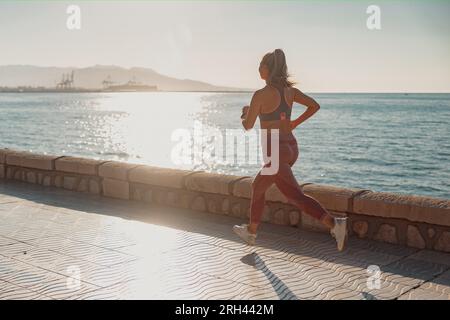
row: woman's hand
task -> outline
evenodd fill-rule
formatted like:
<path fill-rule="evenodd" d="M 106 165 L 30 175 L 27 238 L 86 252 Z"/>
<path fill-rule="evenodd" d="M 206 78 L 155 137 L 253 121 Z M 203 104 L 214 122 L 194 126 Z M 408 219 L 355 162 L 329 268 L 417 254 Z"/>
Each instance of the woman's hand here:
<path fill-rule="evenodd" d="M 250 107 L 248 106 L 244 106 L 242 109 L 241 119 L 245 119 L 249 110 Z"/>

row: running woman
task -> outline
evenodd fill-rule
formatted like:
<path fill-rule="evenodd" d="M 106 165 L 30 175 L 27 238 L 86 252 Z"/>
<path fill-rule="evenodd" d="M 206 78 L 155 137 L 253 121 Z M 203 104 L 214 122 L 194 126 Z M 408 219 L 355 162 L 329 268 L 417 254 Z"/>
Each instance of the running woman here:
<path fill-rule="evenodd" d="M 274 50 L 276 51 L 265 54 L 259 66 L 260 77 L 266 82 L 266 86 L 255 92 L 251 100 L 250 106 L 243 107 L 241 117 L 244 130 L 250 130 L 254 126 L 256 119 L 259 115 L 261 129 L 267 129 L 267 140 L 262 140 L 263 152 L 270 157 L 268 150 L 271 150 L 271 129 L 278 129 L 279 147 L 278 169 L 275 174 L 263 174 L 263 169 L 270 167 L 271 161 L 266 162 L 263 167 L 253 179 L 252 186 L 249 224 L 235 225 L 232 230 L 241 238 L 250 245 L 255 245 L 258 229 L 265 204 L 265 191 L 274 183 L 285 196 L 289 202 L 305 213 L 310 215 L 329 228 L 331 234 L 336 240 L 339 252 L 344 249 L 347 238 L 347 217 L 334 217 L 313 198 L 304 194 L 291 169 L 298 157 L 299 152 L 296 139 L 292 132 L 295 128 L 309 118 L 319 110 L 320 106 L 315 100 L 293 87 L 294 83 L 290 81 L 284 52 L 280 49 Z M 296 119 L 291 121 L 291 112 L 294 101 L 307 107 L 306 111 Z"/>

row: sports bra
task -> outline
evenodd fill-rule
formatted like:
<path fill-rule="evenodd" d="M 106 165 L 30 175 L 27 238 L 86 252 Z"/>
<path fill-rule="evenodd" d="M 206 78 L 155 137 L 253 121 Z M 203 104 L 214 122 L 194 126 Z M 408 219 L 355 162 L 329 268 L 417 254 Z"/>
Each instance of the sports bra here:
<path fill-rule="evenodd" d="M 284 87 L 280 88 L 276 87 L 280 94 L 281 102 L 280 100 L 280 105 L 273 111 L 269 113 L 260 113 L 259 116 L 260 120 L 265 121 L 269 121 L 278 120 L 289 119 L 290 121 L 291 113 L 291 108 L 287 103 L 285 100 L 284 93 Z"/>

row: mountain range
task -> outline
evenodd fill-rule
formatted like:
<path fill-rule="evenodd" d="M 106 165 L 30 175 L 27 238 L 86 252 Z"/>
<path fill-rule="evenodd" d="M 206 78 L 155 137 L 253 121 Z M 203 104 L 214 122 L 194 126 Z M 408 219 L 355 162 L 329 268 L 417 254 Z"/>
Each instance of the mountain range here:
<path fill-rule="evenodd" d="M 139 67 L 125 68 L 119 66 L 99 65 L 83 68 L 59 67 L 47 67 L 28 65 L 9 65 L 5 66 L 0 66 L 0 87 L 12 87 L 25 86 L 54 88 L 62 79 L 63 74 L 70 74 L 73 70 L 74 76 L 74 81 L 73 86 L 78 88 L 95 89 L 102 88 L 104 80 L 111 80 L 115 85 L 122 84 L 132 81 L 147 85 L 156 85 L 158 90 L 167 91 L 249 91 L 253 89 L 219 86 L 200 81 L 188 79 L 179 79 L 160 74 L 152 69 Z"/>

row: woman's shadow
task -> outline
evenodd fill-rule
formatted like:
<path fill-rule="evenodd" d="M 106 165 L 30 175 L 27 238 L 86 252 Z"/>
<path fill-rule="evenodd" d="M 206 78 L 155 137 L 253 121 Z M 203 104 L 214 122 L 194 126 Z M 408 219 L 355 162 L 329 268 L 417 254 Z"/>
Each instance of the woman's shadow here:
<path fill-rule="evenodd" d="M 241 258 L 241 262 L 251 266 L 263 272 L 264 274 L 270 282 L 274 290 L 277 294 L 280 300 L 300 300 L 286 285 L 283 281 L 272 272 L 270 270 L 266 265 L 263 259 L 255 252 L 248 254 Z M 375 296 L 371 294 L 366 292 L 361 292 L 365 300 L 378 300 Z"/>
<path fill-rule="evenodd" d="M 289 289 L 283 281 L 272 272 L 270 270 L 266 265 L 263 259 L 255 252 L 248 254 L 241 258 L 241 262 L 256 268 L 264 273 L 264 274 L 270 282 L 274 290 L 277 294 L 280 300 L 299 300 L 297 296 Z"/>

